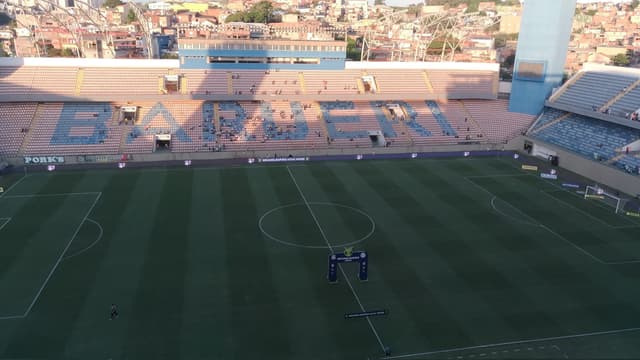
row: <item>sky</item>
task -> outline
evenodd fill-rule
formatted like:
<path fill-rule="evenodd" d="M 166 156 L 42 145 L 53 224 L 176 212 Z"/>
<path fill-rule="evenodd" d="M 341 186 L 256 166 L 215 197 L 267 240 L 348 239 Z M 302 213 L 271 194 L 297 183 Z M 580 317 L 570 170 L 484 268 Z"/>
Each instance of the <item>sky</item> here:
<path fill-rule="evenodd" d="M 407 6 L 413 4 L 420 3 L 423 1 L 421 0 L 386 0 L 386 4 L 390 6 Z M 586 3 L 601 2 L 604 0 L 578 0 L 578 3 Z M 618 3 L 623 2 L 629 2 L 632 0 L 609 0 L 608 2 Z M 496 1 L 500 1 L 498 0 L 493 0 Z"/>

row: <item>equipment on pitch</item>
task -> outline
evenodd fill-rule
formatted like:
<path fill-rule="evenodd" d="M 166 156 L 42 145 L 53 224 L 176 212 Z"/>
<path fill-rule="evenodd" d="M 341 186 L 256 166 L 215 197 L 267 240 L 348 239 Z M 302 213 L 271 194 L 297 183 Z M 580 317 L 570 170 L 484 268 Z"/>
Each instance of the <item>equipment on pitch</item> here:
<path fill-rule="evenodd" d="M 615 196 L 607 192 L 602 188 L 596 185 L 597 186 L 586 186 L 584 196 L 584 198 L 588 200 L 588 199 L 600 201 L 610 206 L 615 209 L 615 213 L 619 213 L 623 208 L 626 201 L 617 196 Z"/>
<path fill-rule="evenodd" d="M 329 255 L 328 262 L 328 269 L 327 278 L 330 283 L 337 283 L 337 276 L 338 264 L 342 263 L 357 262 L 359 263 L 359 279 L 365 282 L 368 278 L 368 255 L 366 251 L 353 251 L 353 248 L 346 248 L 343 253 L 336 253 Z"/>

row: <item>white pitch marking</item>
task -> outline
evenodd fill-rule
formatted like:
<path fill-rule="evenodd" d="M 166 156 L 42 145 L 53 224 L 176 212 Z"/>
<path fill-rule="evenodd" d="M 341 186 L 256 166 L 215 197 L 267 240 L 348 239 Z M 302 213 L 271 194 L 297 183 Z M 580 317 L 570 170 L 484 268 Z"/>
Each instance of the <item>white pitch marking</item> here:
<path fill-rule="evenodd" d="M 69 196 L 92 195 L 96 195 L 101 193 L 97 192 L 74 192 L 72 193 L 65 193 L 35 194 L 13 195 L 9 195 L 4 197 L 7 198 L 23 198 L 44 197 L 48 197 Z"/>
<path fill-rule="evenodd" d="M 0 218 L 0 220 L 5 220 L 5 222 L 0 225 L 0 230 L 1 230 L 10 222 L 12 218 L 10 217 L 6 217 L 8 218 Z"/>
<path fill-rule="evenodd" d="M 587 251 L 587 250 L 583 248 L 551 229 L 547 226 L 539 222 L 537 225 L 538 226 L 544 229 L 570 245 L 579 251 L 601 264 L 608 265 L 622 265 L 627 264 L 640 263 L 640 259 L 629 260 L 623 261 L 607 261 L 603 260 Z M 505 215 L 496 209 L 494 202 L 494 199 L 498 197 L 485 188 L 478 184 L 473 181 L 467 177 L 464 177 L 465 180 L 477 187 L 492 197 L 491 201 L 491 205 L 494 210 L 503 215 Z M 534 220 L 535 220 L 520 210 L 516 207 L 503 200 L 503 201 L 522 214 Z M 536 225 L 535 223 L 529 223 L 513 219 L 511 216 L 506 216 L 509 218 L 516 221 L 530 225 Z M 552 197 L 554 196 L 548 195 Z"/>
<path fill-rule="evenodd" d="M 607 262 L 606 262 L 594 255 L 589 252 L 583 248 L 569 240 L 563 236 L 559 234 L 545 225 L 541 225 L 541 227 L 545 229 L 549 232 L 553 234 L 560 239 L 571 245 L 573 247 L 586 255 L 590 257 L 599 263 L 603 264 L 607 264 Z"/>
<path fill-rule="evenodd" d="M 82 225 L 87 219 L 89 215 L 92 211 L 100 198 L 103 192 L 99 192 L 96 197 L 94 201 L 88 210 L 69 241 L 59 256 L 56 262 L 50 271 L 44 282 L 39 289 L 31 303 L 22 317 L 26 317 L 30 312 L 33 307 L 55 271 L 62 260 L 66 252 L 77 235 Z"/>
<path fill-rule="evenodd" d="M 96 221 L 89 218 L 85 220 L 93 223 L 99 227 L 100 232 L 95 241 L 85 248 L 73 254 L 64 257 L 63 260 L 66 260 L 82 254 L 90 249 L 100 241 L 103 235 L 103 229 L 100 223 L 96 222 Z"/>
<path fill-rule="evenodd" d="M 28 175 L 24 175 L 14 183 L 6 190 L 1 194 L 0 193 L 0 198 L 8 196 L 6 194 L 10 191 L 17 185 L 24 180 L 27 176 Z"/>
<path fill-rule="evenodd" d="M 601 219 L 596 217 L 581 209 L 580 209 L 573 205 L 561 199 L 556 197 L 545 191 L 540 190 L 540 192 L 553 199 L 572 208 L 577 211 L 599 222 L 608 227 L 615 227 L 610 224 L 606 222 Z M 555 192 L 560 192 L 559 190 Z"/>
<path fill-rule="evenodd" d="M 0 317 L 0 320 L 7 320 L 16 319 L 20 319 L 24 318 L 24 315 L 16 315 L 14 316 L 4 316 Z"/>
<path fill-rule="evenodd" d="M 617 334 L 622 333 L 639 331 L 640 327 L 635 327 L 633 328 L 629 328 L 585 333 L 570 335 L 551 337 L 529 339 L 505 342 L 473 346 L 453 348 L 433 351 L 400 355 L 380 358 L 383 359 L 398 359 L 432 355 L 469 350 L 479 349 L 520 344 L 525 344 L 545 341 L 549 341 L 569 339 L 603 335 Z M 504 352 L 509 352 L 505 350 Z"/>
<path fill-rule="evenodd" d="M 333 255 L 334 251 L 324 231 L 311 207 L 295 178 L 289 167 L 287 165 L 287 170 L 299 193 L 307 207 L 307 208 L 319 230 L 328 248 Z M 340 264 L 338 264 L 342 275 L 344 277 L 362 312 L 366 311 L 360 299 L 352 285 L 348 277 Z M 366 317 L 369 326 L 374 334 L 380 345 L 382 350 L 385 351 L 385 346 L 380 337 L 369 317 Z"/>

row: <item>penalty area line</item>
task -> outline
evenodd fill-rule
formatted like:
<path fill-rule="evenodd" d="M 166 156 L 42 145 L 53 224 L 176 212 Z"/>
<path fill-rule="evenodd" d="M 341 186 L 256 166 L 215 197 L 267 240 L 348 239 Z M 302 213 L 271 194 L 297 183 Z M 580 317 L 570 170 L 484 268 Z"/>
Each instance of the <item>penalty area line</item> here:
<path fill-rule="evenodd" d="M 24 180 L 27 176 L 28 175 L 24 175 L 14 183 L 7 189 L 1 194 L 0 193 L 0 198 L 6 197 L 8 195 L 5 195 L 9 192 L 16 186 Z"/>
<path fill-rule="evenodd" d="M 102 192 L 96 192 L 97 195 L 95 199 L 80 222 L 68 243 L 60 254 L 56 262 L 48 274 L 23 316 L 24 317 L 28 316 L 28 315 L 36 303 L 39 297 L 51 278 L 57 268 L 63 259 L 65 254 L 76 237 L 80 230 L 82 226 L 89 216 L 98 202 L 102 195 Z"/>

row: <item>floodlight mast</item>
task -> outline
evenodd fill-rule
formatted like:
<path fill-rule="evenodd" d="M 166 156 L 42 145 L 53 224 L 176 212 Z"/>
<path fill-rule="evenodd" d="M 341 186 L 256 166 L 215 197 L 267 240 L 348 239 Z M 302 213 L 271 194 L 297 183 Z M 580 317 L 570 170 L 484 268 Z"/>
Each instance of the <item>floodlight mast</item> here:
<path fill-rule="evenodd" d="M 144 10 L 133 0 L 128 0 L 127 3 L 130 6 L 139 22 L 143 32 L 146 50 L 148 59 L 153 59 L 154 57 L 153 47 L 152 40 L 151 24 L 144 14 Z"/>
<path fill-rule="evenodd" d="M 459 14 L 453 14 L 445 12 L 421 15 L 415 20 L 413 29 L 414 35 L 410 41 L 413 48 L 413 61 L 426 61 L 429 57 L 429 50 L 437 39 L 442 40 L 442 46 L 440 50 L 439 61 L 454 61 L 455 52 L 470 35 L 478 31 L 483 30 L 500 22 L 498 17 L 489 17 L 476 12 Z M 375 35 L 380 33 L 380 27 L 387 33 L 392 46 L 391 60 L 404 61 L 401 48 L 396 49 L 397 41 L 394 30 L 399 30 L 398 21 L 403 19 L 406 15 L 407 9 L 382 16 L 376 24 L 370 24 L 365 30 L 361 55 L 361 61 L 370 61 L 370 50 L 375 44 Z M 395 58 L 398 51 L 398 59 Z"/>

